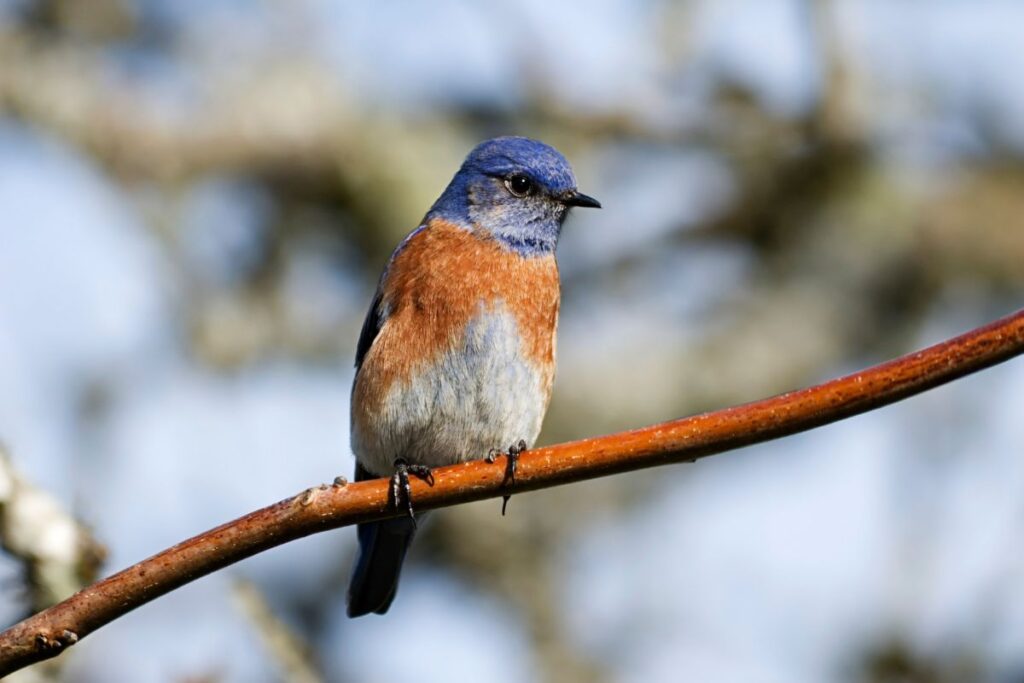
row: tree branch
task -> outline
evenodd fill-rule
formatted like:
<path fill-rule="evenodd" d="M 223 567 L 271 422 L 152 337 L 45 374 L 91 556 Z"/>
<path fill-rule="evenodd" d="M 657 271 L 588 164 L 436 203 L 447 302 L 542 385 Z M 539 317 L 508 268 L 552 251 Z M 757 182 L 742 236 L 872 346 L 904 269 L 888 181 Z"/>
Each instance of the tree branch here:
<path fill-rule="evenodd" d="M 20 562 L 30 598 L 30 608 L 25 610 L 26 615 L 46 608 L 69 596 L 96 579 L 106 551 L 93 537 L 89 529 L 79 521 L 50 494 L 32 485 L 17 471 L 4 447 L 0 444 L 0 547 Z"/>
<path fill-rule="evenodd" d="M 435 470 L 433 487 L 419 480 L 411 482 L 417 508 L 425 510 L 666 464 L 684 462 L 803 431 L 883 406 L 1024 353 L 1024 314 L 1023 310 L 950 340 L 872 368 L 805 389 L 748 404 L 611 435 L 535 449 L 522 455 L 514 484 L 506 482 L 504 461 L 492 465 L 480 460 Z M 349 484 L 342 482 L 309 490 L 187 540 L 95 584 L 0 633 L 0 676 L 56 655 L 91 632 L 139 606 L 193 580 L 262 551 L 320 531 L 397 516 L 389 501 L 386 479 Z"/>

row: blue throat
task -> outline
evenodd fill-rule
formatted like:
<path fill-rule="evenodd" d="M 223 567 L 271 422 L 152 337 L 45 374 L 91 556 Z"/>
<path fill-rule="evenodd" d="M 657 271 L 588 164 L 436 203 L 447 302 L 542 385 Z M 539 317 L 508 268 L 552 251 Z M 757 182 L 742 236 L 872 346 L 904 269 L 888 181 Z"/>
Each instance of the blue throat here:
<path fill-rule="evenodd" d="M 505 246 L 519 254 L 525 256 L 540 256 L 554 253 L 557 246 L 557 236 L 553 239 L 545 239 L 539 236 L 525 235 L 495 235 L 496 239 Z"/>

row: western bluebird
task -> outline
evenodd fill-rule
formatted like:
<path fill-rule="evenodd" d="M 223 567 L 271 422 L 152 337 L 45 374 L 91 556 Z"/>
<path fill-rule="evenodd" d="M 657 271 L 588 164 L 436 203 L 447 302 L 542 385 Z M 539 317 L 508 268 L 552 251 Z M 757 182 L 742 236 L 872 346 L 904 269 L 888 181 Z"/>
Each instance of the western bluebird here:
<path fill-rule="evenodd" d="M 396 248 L 385 267 L 358 341 L 351 418 L 352 446 L 356 456 L 356 481 L 391 475 L 395 505 L 404 491 L 411 516 L 358 525 L 360 552 L 349 589 L 348 616 L 386 612 L 395 596 L 402 563 L 416 528 L 408 493 L 408 473 L 429 477 L 429 468 L 462 462 L 509 447 L 511 474 L 519 452 L 532 445 L 539 433 L 552 388 L 560 291 L 555 251 L 564 219 L 572 206 L 600 208 L 599 201 L 579 192 L 569 163 L 556 149 L 538 141 L 520 137 L 499 137 L 482 143 L 472 150 L 448 186 L 417 227 Z"/>

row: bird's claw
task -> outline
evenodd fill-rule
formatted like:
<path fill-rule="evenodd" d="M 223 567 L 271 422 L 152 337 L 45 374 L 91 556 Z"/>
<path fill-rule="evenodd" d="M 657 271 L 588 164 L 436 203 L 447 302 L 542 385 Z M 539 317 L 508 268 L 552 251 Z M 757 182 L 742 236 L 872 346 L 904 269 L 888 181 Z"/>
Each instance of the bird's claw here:
<path fill-rule="evenodd" d="M 508 477 L 510 481 L 514 483 L 519 459 L 520 455 L 527 450 L 526 440 L 520 439 L 517 444 L 510 447 L 508 453 Z"/>
<path fill-rule="evenodd" d="M 391 478 L 391 493 L 392 503 L 397 509 L 404 500 L 407 512 L 414 525 L 416 523 L 412 501 L 412 496 L 409 475 L 417 476 L 433 487 L 434 481 L 432 470 L 425 465 L 411 464 L 399 457 L 394 463 L 395 471 Z"/>
<path fill-rule="evenodd" d="M 528 449 L 525 440 L 520 439 L 517 443 L 510 446 L 506 455 L 508 457 L 505 475 L 505 482 L 514 483 L 519 459 L 520 455 Z M 501 452 L 496 449 L 491 449 L 486 457 L 487 463 L 494 463 Z M 502 516 L 506 513 L 507 504 L 511 495 L 503 495 Z"/>

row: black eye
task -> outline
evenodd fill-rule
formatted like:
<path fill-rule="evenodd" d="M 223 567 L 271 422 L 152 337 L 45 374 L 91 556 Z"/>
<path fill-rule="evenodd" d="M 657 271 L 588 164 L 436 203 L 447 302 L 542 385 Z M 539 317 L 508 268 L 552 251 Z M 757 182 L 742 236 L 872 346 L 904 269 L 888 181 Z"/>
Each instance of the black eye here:
<path fill-rule="evenodd" d="M 532 192 L 534 185 L 533 181 L 527 176 L 523 174 L 514 174 L 505 180 L 505 184 L 510 193 L 517 197 L 524 197 Z"/>

